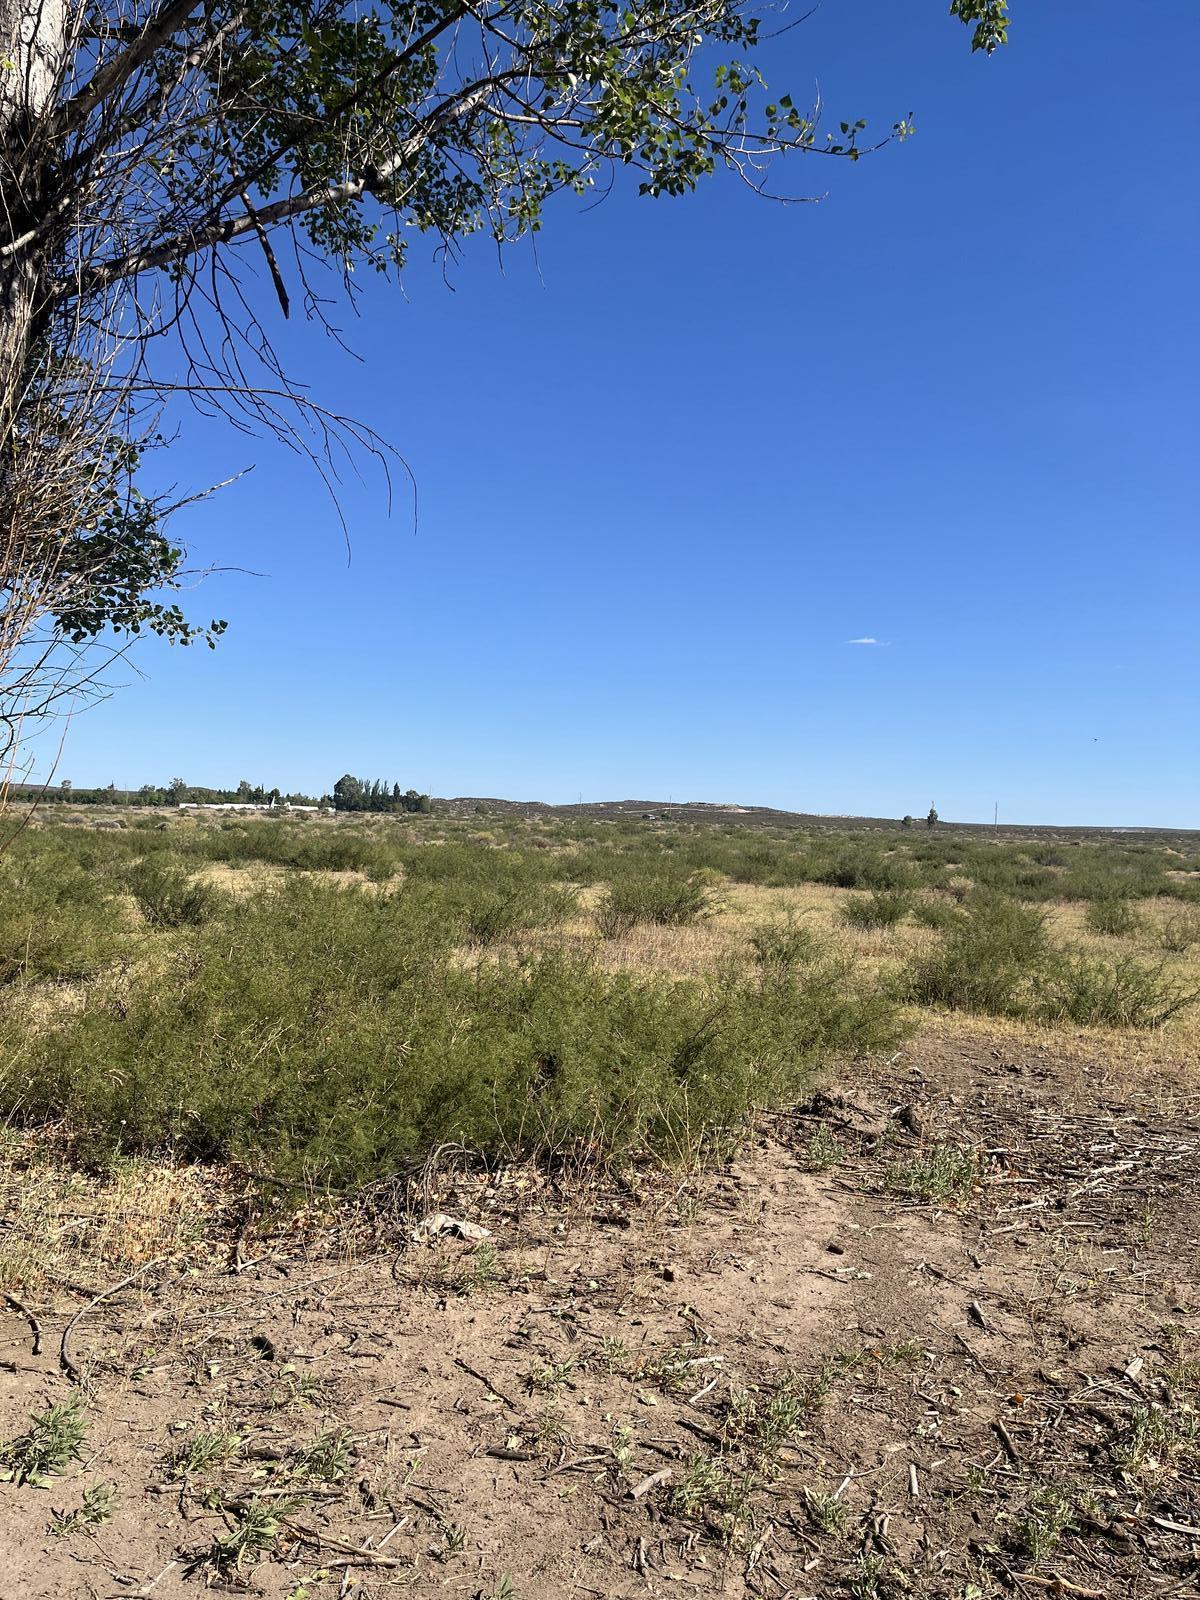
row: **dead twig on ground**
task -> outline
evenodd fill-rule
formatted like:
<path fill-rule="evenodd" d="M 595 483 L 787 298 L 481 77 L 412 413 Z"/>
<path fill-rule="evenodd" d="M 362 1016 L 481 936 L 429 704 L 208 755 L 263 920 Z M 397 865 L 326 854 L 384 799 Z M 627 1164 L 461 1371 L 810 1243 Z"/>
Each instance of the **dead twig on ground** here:
<path fill-rule="evenodd" d="M 23 1316 L 30 1326 L 33 1334 L 32 1355 L 37 1357 L 41 1352 L 41 1346 L 42 1328 L 36 1316 L 18 1299 L 7 1291 L 0 1291 L 3 1298 L 13 1309 Z"/>
<path fill-rule="evenodd" d="M 103 1290 L 92 1298 L 87 1304 L 77 1310 L 64 1327 L 60 1342 L 60 1365 L 72 1381 L 80 1381 L 80 1371 L 71 1354 L 70 1342 L 73 1331 L 88 1312 L 140 1279 L 150 1271 L 166 1262 L 170 1257 L 161 1256 L 148 1262 L 119 1282 Z"/>
<path fill-rule="evenodd" d="M 520 1405 L 496 1386 L 491 1380 L 471 1366 L 460 1357 L 454 1357 L 454 1364 L 484 1385 L 489 1394 L 494 1394 L 515 1410 L 523 1409 Z"/>

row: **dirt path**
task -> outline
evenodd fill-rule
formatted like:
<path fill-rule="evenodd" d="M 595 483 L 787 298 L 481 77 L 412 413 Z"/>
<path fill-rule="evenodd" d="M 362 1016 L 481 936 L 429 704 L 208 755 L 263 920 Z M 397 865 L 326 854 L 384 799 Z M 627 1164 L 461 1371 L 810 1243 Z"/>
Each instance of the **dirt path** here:
<path fill-rule="evenodd" d="M 80 1596 L 188 1597 L 208 1588 L 298 1599 L 402 1593 L 522 1600 L 708 1595 L 789 1597 L 1188 1596 L 1200 1593 L 1200 1093 L 1168 1072 L 1130 1085 L 1099 1064 L 1065 1063 L 1032 1046 L 927 1035 L 888 1065 L 862 1064 L 801 1111 L 775 1119 L 736 1166 L 687 1187 L 560 1197 L 524 1175 L 446 1178 L 428 1206 L 488 1225 L 493 1241 L 411 1243 L 412 1220 L 358 1217 L 314 1248 L 267 1240 L 250 1267 L 167 1263 L 83 1315 L 67 1343 L 89 1397 L 82 1460 L 45 1486 L 0 1486 L 0 1600 Z M 73 1390 L 59 1364 L 63 1324 L 87 1299 L 64 1291 L 61 1304 L 32 1307 L 44 1325 L 39 1356 L 20 1313 L 0 1308 L 0 1439 Z M 120 1494 L 111 1519 L 50 1530 L 53 1513 L 82 1512 L 85 1490 L 115 1481 Z"/>

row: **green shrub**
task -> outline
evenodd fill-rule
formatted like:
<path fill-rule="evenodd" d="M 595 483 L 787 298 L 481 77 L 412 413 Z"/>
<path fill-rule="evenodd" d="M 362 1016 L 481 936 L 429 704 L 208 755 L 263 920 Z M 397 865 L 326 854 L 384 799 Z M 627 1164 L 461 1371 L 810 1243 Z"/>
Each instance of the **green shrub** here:
<path fill-rule="evenodd" d="M 1123 1028 L 1157 1028 L 1200 998 L 1200 989 L 1190 987 L 1166 970 L 1166 963 L 1145 963 L 1130 957 L 1107 959 L 1083 953 L 1062 953 L 1035 975 L 1031 1012 L 1040 1020 Z"/>
<path fill-rule="evenodd" d="M 1160 941 L 1163 948 L 1172 953 L 1183 954 L 1200 942 L 1200 910 L 1189 908 L 1169 916 L 1160 932 Z"/>
<path fill-rule="evenodd" d="M 1100 934 L 1116 937 L 1132 937 L 1141 930 L 1141 920 L 1127 899 L 1113 897 L 1091 899 L 1085 911 L 1085 921 L 1088 928 Z"/>
<path fill-rule="evenodd" d="M 867 847 L 851 851 L 846 849 L 824 865 L 814 867 L 813 879 L 831 886 L 852 889 L 885 890 L 907 889 L 915 886 L 916 876 L 910 860 L 899 855 L 882 855 Z"/>
<path fill-rule="evenodd" d="M 497 889 L 484 888 L 475 892 L 465 910 L 465 935 L 468 943 L 482 948 L 507 939 L 521 932 L 540 927 L 550 927 L 562 922 L 577 909 L 577 898 L 572 892 L 536 884 Z"/>
<path fill-rule="evenodd" d="M 813 960 L 820 951 L 820 942 L 811 927 L 801 921 L 794 911 L 790 909 L 784 918 L 759 925 L 750 932 L 748 942 L 758 964 L 768 968 L 787 968 Z"/>
<path fill-rule="evenodd" d="M 623 878 L 612 884 L 594 910 L 594 918 L 601 935 L 607 939 L 621 937 L 640 924 L 671 926 L 691 925 L 708 916 L 714 908 L 711 888 L 697 872 L 685 877 L 662 874 L 652 876 Z"/>
<path fill-rule="evenodd" d="M 1049 949 L 1044 913 L 996 894 L 975 894 L 947 932 L 940 949 L 919 956 L 911 963 L 902 987 L 907 998 L 918 1004 L 999 1014 L 1019 1012 L 1030 977 L 1046 959 Z"/>
<path fill-rule="evenodd" d="M 803 1096 L 817 1065 L 833 1054 L 891 1048 L 902 1032 L 894 1002 L 842 961 L 783 971 L 740 964 L 693 982 L 605 971 L 596 961 L 559 954 L 505 957 L 466 968 L 454 957 L 458 926 L 444 915 L 435 885 L 383 897 L 298 877 L 229 907 L 218 922 L 189 931 L 171 972 L 142 975 L 118 1007 L 98 996 L 42 1033 L 19 1055 L 5 1048 L 0 1108 L 31 1120 L 65 1116 L 95 1152 L 171 1150 L 184 1157 L 235 1157 L 285 1178 L 313 1177 L 343 1186 L 395 1171 L 447 1140 L 489 1152 L 594 1159 L 687 1159 L 736 1137 L 755 1108 Z"/>
<path fill-rule="evenodd" d="M 136 864 L 125 873 L 125 883 L 135 899 L 147 923 L 155 927 L 169 929 L 201 926 L 212 919 L 228 899 L 212 885 L 198 881 L 182 870 L 170 864 L 151 859 Z"/>
<path fill-rule="evenodd" d="M 841 914 L 844 920 L 852 926 L 865 930 L 896 926 L 913 911 L 914 905 L 913 895 L 907 890 L 876 890 L 872 894 L 849 897 L 842 905 Z"/>
<path fill-rule="evenodd" d="M 67 982 L 89 977 L 115 957 L 124 940 L 111 879 L 102 871 L 87 872 L 65 853 L 51 847 L 38 857 L 16 850 L 10 858 L 0 858 L 0 985 L 36 981 Z"/>
<path fill-rule="evenodd" d="M 914 921 L 923 926 L 942 932 L 948 931 L 960 921 L 962 915 L 957 903 L 938 896 L 934 899 L 918 899 L 913 904 L 911 914 Z"/>

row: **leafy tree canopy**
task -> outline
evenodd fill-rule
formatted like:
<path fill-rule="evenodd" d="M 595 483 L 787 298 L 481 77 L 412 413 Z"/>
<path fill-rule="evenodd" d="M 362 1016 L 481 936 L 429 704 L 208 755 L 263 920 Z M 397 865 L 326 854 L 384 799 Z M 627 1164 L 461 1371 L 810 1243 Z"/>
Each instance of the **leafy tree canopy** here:
<path fill-rule="evenodd" d="M 321 461 L 337 438 L 366 436 L 295 388 L 272 350 L 262 296 L 248 289 L 247 274 L 262 273 L 285 317 L 297 302 L 318 319 L 328 291 L 313 275 L 331 266 L 351 293 L 356 271 L 398 271 L 416 237 L 431 236 L 449 250 L 477 232 L 505 242 L 539 228 L 552 195 L 599 193 L 624 168 L 647 196 L 681 196 L 722 168 L 761 193 L 777 193 L 772 162 L 783 155 L 851 160 L 912 130 L 907 118 L 876 136 L 861 119 L 824 126 L 817 111 L 768 86 L 766 71 L 775 28 L 736 0 L 203 0 L 0 0 L 0 622 L 9 641 L 50 616 L 61 638 L 80 644 L 108 627 L 213 641 L 221 624 L 196 631 L 160 593 L 178 583 L 184 551 L 162 533 L 164 503 L 138 496 L 131 478 L 164 404 L 178 392 L 296 442 L 296 407 L 316 429 L 309 449 Z M 954 0 L 949 11 L 971 30 L 972 47 L 991 54 L 1008 36 L 1006 0 Z"/>

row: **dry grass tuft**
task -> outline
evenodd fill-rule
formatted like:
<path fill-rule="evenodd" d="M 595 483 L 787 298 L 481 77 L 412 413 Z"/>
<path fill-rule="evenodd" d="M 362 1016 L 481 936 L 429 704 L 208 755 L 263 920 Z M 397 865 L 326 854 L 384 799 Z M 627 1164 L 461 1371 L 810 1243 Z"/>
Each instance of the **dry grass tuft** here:
<path fill-rule="evenodd" d="M 58 1129 L 0 1133 L 0 1210 L 6 1221 L 0 1236 L 0 1287 L 29 1290 L 51 1284 L 98 1281 L 158 1257 L 198 1245 L 211 1230 L 214 1216 L 226 1212 L 235 1189 L 230 1173 L 219 1169 L 135 1159 L 117 1161 L 101 1172 L 83 1171 L 72 1164 L 70 1145 Z"/>

